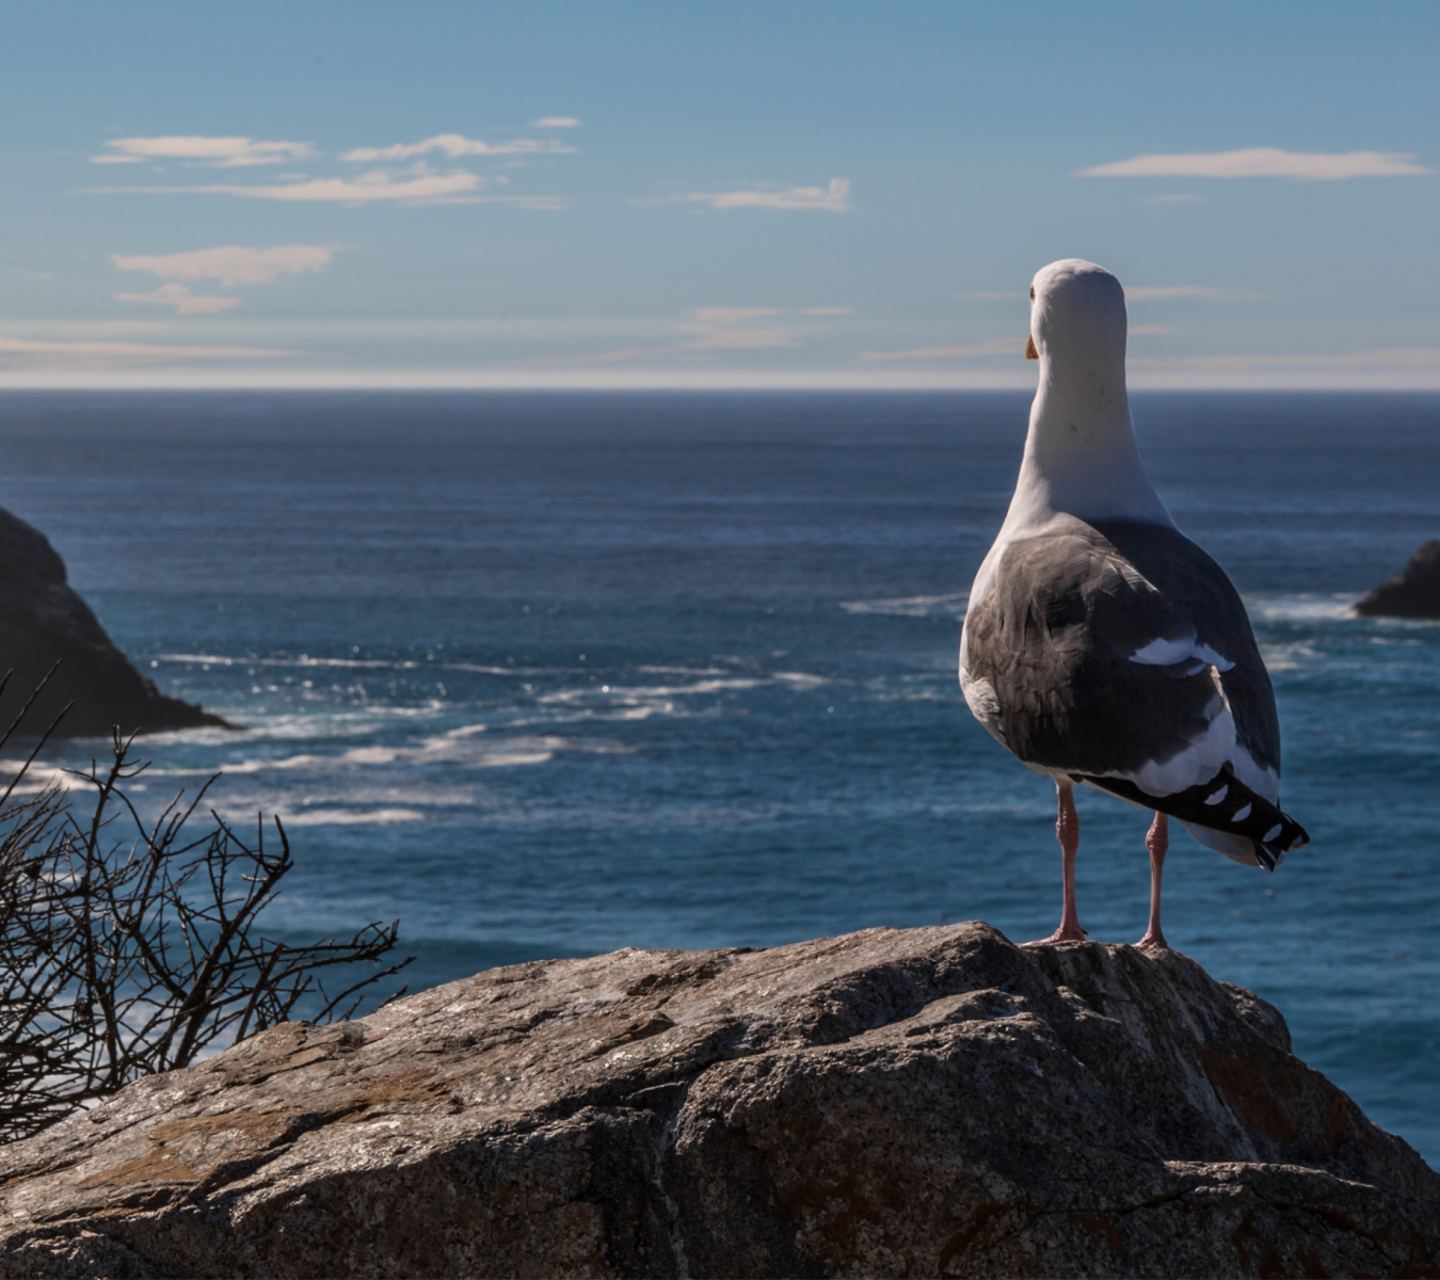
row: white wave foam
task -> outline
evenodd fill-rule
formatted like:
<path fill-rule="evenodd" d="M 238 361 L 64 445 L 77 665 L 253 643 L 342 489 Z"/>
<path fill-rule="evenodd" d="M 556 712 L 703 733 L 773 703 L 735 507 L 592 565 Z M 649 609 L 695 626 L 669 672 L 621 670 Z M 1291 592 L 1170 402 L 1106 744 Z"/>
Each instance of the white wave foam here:
<path fill-rule="evenodd" d="M 154 660 L 203 667 L 248 667 L 367 669 L 406 671 L 423 669 L 429 671 L 457 671 L 508 676 L 533 676 L 547 673 L 549 669 L 454 662 L 419 661 L 412 659 L 351 659 L 316 657 L 304 654 L 291 657 L 241 657 L 218 655 L 175 653 L 156 654 Z"/>
<path fill-rule="evenodd" d="M 286 826 L 301 827 L 324 825 L 388 825 L 407 822 L 423 821 L 426 815 L 420 810 L 405 808 L 391 808 L 365 810 L 333 809 L 315 809 L 279 815 Z"/>
<path fill-rule="evenodd" d="M 146 776 L 209 776 L 220 771 L 227 775 L 245 775 L 267 770 L 301 769 L 326 762 L 336 757 L 327 757 L 310 754 L 303 754 L 279 759 L 260 758 L 221 763 L 213 766 L 193 767 L 150 768 Z"/>
<path fill-rule="evenodd" d="M 613 706 L 626 707 L 643 706 L 651 710 L 673 710 L 673 699 L 753 689 L 777 683 L 797 688 L 809 688 L 828 683 L 828 678 L 804 672 L 775 672 L 762 676 L 732 676 L 699 680 L 689 685 L 670 684 L 654 686 L 592 685 L 560 690 L 539 696 L 536 700 L 541 705 L 569 705 L 592 702 L 603 699 Z"/>
<path fill-rule="evenodd" d="M 968 592 L 841 602 L 840 607 L 851 614 L 905 617 L 964 616 L 968 602 Z"/>
<path fill-rule="evenodd" d="M 547 705 L 576 703 L 603 697 L 620 704 L 635 702 L 654 703 L 680 697 L 695 696 L 733 690 L 752 689 L 768 682 L 766 678 L 748 677 L 702 679 L 691 685 L 628 686 L 613 685 L 589 686 L 561 690 L 540 696 L 536 701 Z"/>
<path fill-rule="evenodd" d="M 648 674 L 658 674 L 704 676 L 714 676 L 727 674 L 724 669 L 715 667 L 697 668 L 678 666 L 646 665 L 635 668 L 640 672 Z"/>
<path fill-rule="evenodd" d="M 1268 671 L 1273 674 L 1284 671 L 1295 670 L 1310 664 L 1320 656 L 1316 647 L 1308 642 L 1299 641 L 1291 643 L 1275 645 L 1265 644 L 1260 645 L 1261 656 Z"/>
<path fill-rule="evenodd" d="M 21 785 L 32 785 L 42 787 L 50 785 L 67 785 L 78 781 L 64 768 L 47 764 L 39 760 L 32 762 L 27 769 L 24 760 L 17 759 L 0 760 L 0 775 L 18 775 L 23 769 L 26 775 L 25 782 Z M 0 793 L 6 785 L 0 777 Z"/>
<path fill-rule="evenodd" d="M 278 667 L 382 669 L 403 670 L 433 665 L 412 660 L 321 658 L 303 654 L 292 657 L 239 657 L 224 655 L 173 653 L 155 654 L 155 660 L 205 667 Z"/>
<path fill-rule="evenodd" d="M 634 749 L 620 743 L 577 741 L 554 735 L 544 735 L 483 738 L 452 732 L 425 740 L 414 748 L 378 749 L 364 748 L 347 752 L 340 758 L 348 764 L 390 763 L 371 751 L 393 750 L 393 761 L 417 764 L 445 762 L 481 768 L 544 763 L 560 752 L 583 754 L 628 754 Z"/>
<path fill-rule="evenodd" d="M 619 742 L 575 740 L 552 734 L 482 737 L 488 726 L 482 725 L 466 726 L 424 739 L 413 745 L 366 745 L 330 754 L 307 753 L 279 758 L 255 757 L 221 763 L 216 766 L 150 770 L 148 776 L 207 776 L 218 771 L 228 776 L 257 774 L 265 771 L 324 770 L 340 766 L 366 767 L 444 763 L 473 768 L 489 768 L 548 763 L 557 753 L 590 754 L 630 754 L 635 749 Z"/>
<path fill-rule="evenodd" d="M 335 779 L 336 786 L 332 789 L 306 784 L 303 801 L 307 806 L 324 807 L 428 808 L 472 807 L 479 803 L 476 791 L 470 788 L 426 785 L 421 779 L 406 780 L 404 785 L 350 785 L 348 778 Z M 276 800 L 273 792 L 262 785 L 252 789 L 263 809 Z"/>
<path fill-rule="evenodd" d="M 774 680 L 787 684 L 795 688 L 812 688 L 831 683 L 827 678 L 809 673 L 799 672 L 776 672 L 771 675 Z"/>
<path fill-rule="evenodd" d="M 1245 606 L 1253 618 L 1269 621 L 1305 621 L 1349 618 L 1354 616 L 1353 607 L 1362 596 L 1358 593 L 1300 593 L 1296 594 L 1248 595 L 1244 597 Z"/>

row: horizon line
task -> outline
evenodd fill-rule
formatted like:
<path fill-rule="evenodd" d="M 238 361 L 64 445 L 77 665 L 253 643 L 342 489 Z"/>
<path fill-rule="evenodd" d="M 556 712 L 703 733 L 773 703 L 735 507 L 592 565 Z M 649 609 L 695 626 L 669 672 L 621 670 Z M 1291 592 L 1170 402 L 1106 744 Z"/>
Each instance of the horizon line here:
<path fill-rule="evenodd" d="M 1035 391 L 1034 371 L 968 371 L 962 374 L 912 371 L 791 371 L 732 373 L 697 371 L 641 374 L 615 371 L 606 374 L 591 368 L 546 371 L 388 370 L 245 371 L 230 369 L 95 369 L 0 370 L 0 390 L 185 390 L 328 391 L 401 390 L 623 391 L 660 390 L 957 391 Z M 1129 390 L 1222 391 L 1440 391 L 1440 367 L 1408 370 L 1338 368 L 1332 371 L 1311 367 L 1301 377 L 1296 369 L 1215 370 L 1203 377 L 1195 370 L 1133 370 L 1127 381 Z"/>

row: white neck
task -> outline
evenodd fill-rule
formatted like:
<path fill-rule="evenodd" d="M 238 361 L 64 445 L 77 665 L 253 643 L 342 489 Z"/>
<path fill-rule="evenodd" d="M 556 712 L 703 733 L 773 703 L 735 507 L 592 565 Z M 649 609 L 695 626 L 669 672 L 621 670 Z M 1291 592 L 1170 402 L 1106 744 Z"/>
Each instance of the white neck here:
<path fill-rule="evenodd" d="M 1043 524 L 1061 512 L 1087 521 L 1125 519 L 1174 526 L 1174 522 L 1146 475 L 1134 437 L 1125 387 L 1122 346 L 1118 361 L 1091 356 L 1060 366 L 1042 351 L 1039 386 L 1033 403 L 1021 470 L 1001 535 Z"/>

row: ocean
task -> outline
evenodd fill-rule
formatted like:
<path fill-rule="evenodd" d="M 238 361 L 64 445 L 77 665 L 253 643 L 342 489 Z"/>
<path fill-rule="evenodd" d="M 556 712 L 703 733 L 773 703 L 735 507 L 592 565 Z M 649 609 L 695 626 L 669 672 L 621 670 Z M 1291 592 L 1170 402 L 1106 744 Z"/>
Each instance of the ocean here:
<path fill-rule="evenodd" d="M 412 990 L 519 960 L 639 947 L 764 946 L 863 928 L 983 918 L 1017 941 L 1048 935 L 1061 907 L 1053 789 L 993 742 L 967 713 L 954 676 L 968 585 L 1001 520 L 1020 458 L 1029 398 L 1016 393 L 10 393 L 0 395 L 0 504 L 46 532 L 114 639 L 161 687 L 245 726 L 143 738 L 147 795 L 160 798 L 223 770 L 213 799 L 227 818 L 281 813 L 298 862 L 266 926 L 294 941 L 399 918 Z M 1142 453 L 1178 524 L 1226 566 L 1248 604 L 1277 689 L 1285 747 L 1284 803 L 1315 839 L 1272 875 L 1233 864 L 1177 832 L 1166 868 L 1166 932 L 1173 946 L 1282 1009 L 1300 1055 L 1440 1166 L 1440 793 L 1440 624 L 1356 619 L 1349 606 L 1440 531 L 1440 395 L 1151 394 L 1132 401 Z M 1097 940 L 1134 942 L 1144 930 L 1148 888 L 1144 813 L 1086 792 L 1078 870 L 1080 919 Z M 47 747 L 42 765 L 81 765 L 100 743 Z"/>

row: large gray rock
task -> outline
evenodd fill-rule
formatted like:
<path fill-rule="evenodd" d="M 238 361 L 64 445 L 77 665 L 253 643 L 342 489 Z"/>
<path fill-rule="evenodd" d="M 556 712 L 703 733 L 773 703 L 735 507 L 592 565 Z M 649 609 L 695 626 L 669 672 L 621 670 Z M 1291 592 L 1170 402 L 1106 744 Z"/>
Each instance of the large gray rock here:
<path fill-rule="evenodd" d="M 286 1023 L 195 1067 L 135 1083 L 106 1104 L 0 1152 L 0 1273 L 16 1276 L 819 1276 L 1440 1276 L 1440 1180 L 1405 1142 L 1375 1127 L 1343 1093 L 1292 1055 L 1281 1015 L 1250 993 L 1214 981 L 1182 955 L 1089 943 L 1017 948 L 988 926 L 973 923 L 905 931 L 881 929 L 764 951 L 642 952 L 511 966 L 415 996 L 352 1023 L 323 1028 Z"/>
<path fill-rule="evenodd" d="M 27 715 L 21 730 L 32 737 L 48 730 L 67 703 L 74 703 L 55 729 L 56 737 L 108 736 L 117 725 L 123 734 L 206 726 L 230 727 L 224 720 L 192 704 L 161 694 L 150 680 L 139 674 L 112 641 L 82 598 L 68 585 L 65 564 L 41 532 L 0 508 L 0 675 L 14 673 L 0 698 L 0 730 L 9 725 L 56 662 L 60 664 Z"/>
<path fill-rule="evenodd" d="M 1440 540 L 1430 540 L 1421 544 L 1406 568 L 1373 589 L 1356 604 L 1356 612 L 1362 615 L 1425 619 L 1440 619 Z"/>

